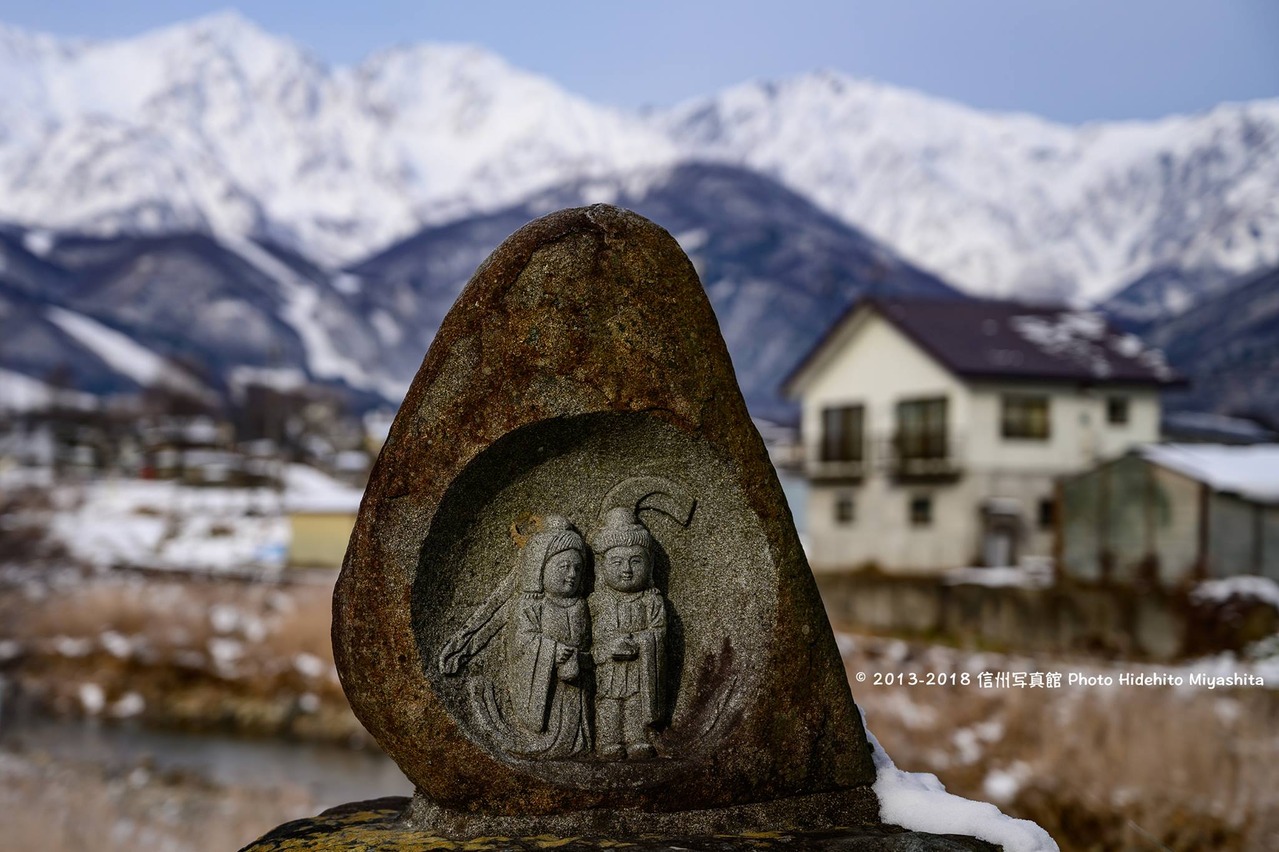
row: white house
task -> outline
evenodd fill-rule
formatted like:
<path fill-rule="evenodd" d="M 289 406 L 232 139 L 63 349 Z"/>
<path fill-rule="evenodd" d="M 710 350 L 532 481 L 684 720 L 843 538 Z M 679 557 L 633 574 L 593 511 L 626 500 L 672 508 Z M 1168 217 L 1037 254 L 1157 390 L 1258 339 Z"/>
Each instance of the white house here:
<path fill-rule="evenodd" d="M 801 401 L 805 472 L 810 484 L 807 512 L 810 564 L 820 572 L 871 566 L 893 573 L 928 573 L 970 565 L 1014 565 L 1029 557 L 1052 555 L 1055 480 L 1159 437 L 1160 387 L 1179 382 L 1156 352 L 1143 349 L 1136 337 L 1116 333 L 1096 314 L 994 301 L 874 299 L 858 302 L 840 318 L 785 382 L 786 394 Z"/>

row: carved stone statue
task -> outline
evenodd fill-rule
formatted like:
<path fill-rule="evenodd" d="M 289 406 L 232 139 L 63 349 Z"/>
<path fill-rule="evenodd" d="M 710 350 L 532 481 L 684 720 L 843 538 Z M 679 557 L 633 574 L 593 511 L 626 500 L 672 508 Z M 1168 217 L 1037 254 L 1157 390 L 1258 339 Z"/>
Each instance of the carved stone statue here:
<path fill-rule="evenodd" d="M 713 311 L 692 263 L 669 232 L 626 210 L 598 205 L 544 216 L 513 235 L 481 266 L 440 326 L 371 475 L 334 597 L 334 659 L 352 710 L 415 786 L 413 799 L 355 804 L 279 828 L 245 852 L 493 846 L 509 848 L 759 849 L 991 850 L 986 842 L 903 830 L 882 821 L 876 762 L 781 487 L 745 405 Z"/>
<path fill-rule="evenodd" d="M 666 600 L 653 583 L 653 538 L 645 526 L 637 521 L 633 510 L 615 507 L 606 514 L 605 524 L 593 538 L 598 577 L 596 590 L 590 595 L 589 604 L 594 631 L 593 648 L 597 682 L 596 717 L 600 756 L 606 759 L 641 759 L 656 756 L 648 737 L 648 728 L 662 718 L 664 711 L 662 688 L 665 674 Z"/>
<path fill-rule="evenodd" d="M 565 758 L 591 751 L 586 648 L 590 640 L 590 612 L 581 591 L 586 558 L 584 541 L 564 517 L 552 516 L 545 518 L 542 531 L 531 536 L 521 554 L 522 588 L 515 609 L 509 642 L 507 684 L 516 726 L 515 750 L 528 755 L 549 758 Z"/>

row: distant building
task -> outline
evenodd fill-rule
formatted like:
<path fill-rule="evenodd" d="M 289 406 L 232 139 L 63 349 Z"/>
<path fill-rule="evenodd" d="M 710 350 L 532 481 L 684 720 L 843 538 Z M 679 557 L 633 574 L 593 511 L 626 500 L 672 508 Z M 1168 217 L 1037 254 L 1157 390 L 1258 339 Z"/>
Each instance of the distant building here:
<path fill-rule="evenodd" d="M 1256 573 L 1279 581 L 1279 445 L 1234 446 L 1199 444 L 1166 444 L 1147 446 L 1061 482 L 1062 515 L 1058 545 L 1059 569 L 1064 576 L 1077 581 L 1126 583 L 1156 582 L 1169 588 L 1198 580 Z"/>
<path fill-rule="evenodd" d="M 869 299 L 856 304 L 838 320 L 786 381 L 784 392 L 800 401 L 804 470 L 810 484 L 807 516 L 809 557 L 815 570 L 828 571 L 870 566 L 893 573 L 932 572 L 971 565 L 1004 566 L 1052 554 L 1055 480 L 1158 438 L 1161 387 L 1179 382 L 1156 352 L 1145 350 L 1136 338 L 1115 332 L 1096 314 L 994 301 Z"/>
<path fill-rule="evenodd" d="M 1279 434 L 1253 419 L 1244 417 L 1233 417 L 1208 412 L 1186 411 L 1177 411 L 1164 413 L 1160 433 L 1165 441 L 1176 443 L 1200 443 L 1246 445 L 1279 442 Z"/>
<path fill-rule="evenodd" d="M 285 472 L 286 492 L 284 507 L 290 522 L 290 539 L 287 562 L 290 567 L 311 568 L 337 568 L 341 566 L 363 494 L 362 490 L 342 483 L 313 468 L 295 464 L 289 466 Z"/>

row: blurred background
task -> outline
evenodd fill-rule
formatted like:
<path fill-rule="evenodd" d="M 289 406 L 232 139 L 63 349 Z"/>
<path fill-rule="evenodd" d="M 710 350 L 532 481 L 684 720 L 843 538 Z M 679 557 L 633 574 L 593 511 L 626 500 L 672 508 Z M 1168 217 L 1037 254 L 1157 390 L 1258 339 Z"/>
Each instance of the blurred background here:
<path fill-rule="evenodd" d="M 1041 822 L 1066 849 L 1279 849 L 1279 191 L 1279 6 L 1266 2 L 861 2 L 573 4 L 261 3 L 237 12 L 204 2 L 30 3 L 0 1 L 0 820 L 3 849 L 235 849 L 277 824 L 346 801 L 411 791 L 348 711 L 329 645 L 329 598 L 369 468 L 440 321 L 479 262 L 518 226 L 553 209 L 605 201 L 634 209 L 671 231 L 694 261 L 722 326 L 746 400 L 777 466 L 869 726 L 903 769 L 936 773 L 949 789 Z"/>

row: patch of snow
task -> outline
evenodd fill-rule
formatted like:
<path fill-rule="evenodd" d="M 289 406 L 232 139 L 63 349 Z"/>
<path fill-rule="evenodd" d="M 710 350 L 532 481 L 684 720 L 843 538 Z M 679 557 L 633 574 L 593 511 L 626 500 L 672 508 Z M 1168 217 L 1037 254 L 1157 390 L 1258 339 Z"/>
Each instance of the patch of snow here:
<path fill-rule="evenodd" d="M 898 769 L 867 726 L 866 733 L 871 746 L 877 777 L 873 788 L 880 802 L 880 816 L 883 821 L 911 830 L 941 834 L 953 833 L 972 836 L 1000 846 L 1007 852 L 1059 852 L 1059 848 L 1045 830 L 1031 821 L 1008 817 L 992 804 L 965 799 L 948 793 L 938 778 L 933 774 L 906 772 Z"/>
<path fill-rule="evenodd" d="M 386 311 L 378 309 L 371 314 L 369 319 L 375 331 L 384 344 L 393 347 L 402 341 L 404 333 L 398 322 Z"/>
<path fill-rule="evenodd" d="M 99 638 L 100 643 L 105 650 L 114 657 L 121 659 L 128 659 L 133 653 L 134 645 L 131 639 L 115 631 L 106 631 Z"/>
<path fill-rule="evenodd" d="M 50 641 L 54 651 L 61 656 L 75 658 L 87 656 L 92 651 L 93 643 L 91 639 L 79 637 L 56 636 Z"/>
<path fill-rule="evenodd" d="M 318 657 L 309 653 L 303 652 L 298 654 L 294 657 L 293 664 L 294 668 L 300 674 L 307 678 L 313 679 L 321 677 L 324 673 L 326 667 L 323 661 Z"/>
<path fill-rule="evenodd" d="M 309 383 L 306 375 L 299 369 L 288 367 L 258 367 L 243 365 L 233 368 L 228 374 L 228 381 L 234 391 L 242 395 L 249 386 L 265 387 L 281 392 L 290 392 L 304 387 Z"/>
<path fill-rule="evenodd" d="M 16 640 L 10 639 L 0 640 L 0 662 L 6 662 L 15 659 L 21 655 L 23 651 L 23 646 Z"/>
<path fill-rule="evenodd" d="M 46 313 L 50 320 L 100 358 L 113 369 L 131 379 L 142 387 L 165 385 L 181 390 L 199 398 L 208 397 L 208 390 L 192 376 L 153 351 L 137 343 L 129 336 L 84 315 L 58 307 L 50 307 Z"/>
<path fill-rule="evenodd" d="M 1022 761 L 1018 761 L 1006 768 L 993 770 L 989 772 L 983 782 L 983 790 L 987 796 L 996 801 L 1003 802 L 1008 802 L 1012 801 L 1030 776 L 1031 768 L 1028 764 Z"/>
<path fill-rule="evenodd" d="M 145 700 L 141 694 L 132 691 L 125 694 L 111 706 L 110 715 L 117 718 L 129 718 L 138 716 L 145 710 L 146 704 Z"/>
<path fill-rule="evenodd" d="M 293 512 L 341 513 L 353 513 L 357 511 L 363 496 L 362 490 L 346 485 L 309 466 L 292 463 L 285 471 L 285 496 L 284 500 L 286 511 Z"/>
<path fill-rule="evenodd" d="M 315 693 L 307 692 L 298 697 L 297 704 L 298 708 L 302 713 L 312 714 L 318 711 L 322 705 L 320 699 Z"/>
<path fill-rule="evenodd" d="M 106 704 L 106 697 L 103 688 L 95 683 L 88 682 L 81 684 L 78 693 L 79 699 L 86 714 L 93 716 L 100 715 Z"/>
<path fill-rule="evenodd" d="M 1268 604 L 1279 611 L 1279 583 L 1268 577 L 1249 575 L 1242 575 L 1225 578 L 1205 581 L 1196 585 L 1190 593 L 1191 599 L 1197 602 L 1214 603 L 1222 603 L 1233 598 L 1241 598 L 1254 600 Z"/>
<path fill-rule="evenodd" d="M 33 229 L 24 233 L 22 239 L 24 247 L 33 254 L 42 257 L 46 256 L 56 242 L 56 238 L 53 232 L 43 229 Z"/>
<path fill-rule="evenodd" d="M 707 229 L 703 228 L 699 228 L 683 232 L 674 237 L 686 254 L 691 254 L 702 248 L 706 243 L 709 237 Z"/>
<path fill-rule="evenodd" d="M 236 630 L 241 621 L 241 614 L 238 608 L 230 604 L 219 603 L 212 606 L 209 612 L 209 618 L 210 624 L 216 633 L 223 634 L 228 634 Z"/>
<path fill-rule="evenodd" d="M 1266 503 L 1279 503 L 1279 444 L 1264 444 L 1245 446 L 1202 444 L 1153 444 L 1141 447 L 1138 451 L 1142 457 L 1155 464 L 1175 471 L 1206 484 L 1215 490 L 1235 494 L 1243 498 Z"/>
<path fill-rule="evenodd" d="M 244 646 L 240 641 L 232 639 L 215 637 L 208 640 L 207 646 L 210 658 L 219 669 L 229 669 L 244 656 Z"/>
<path fill-rule="evenodd" d="M 1003 734 L 1003 724 L 997 720 L 990 720 L 969 727 L 959 728 L 952 733 L 952 741 L 959 753 L 959 759 L 962 764 L 971 764 L 977 762 L 982 755 L 985 745 L 998 740 Z"/>
<path fill-rule="evenodd" d="M 359 276 L 349 273 L 342 272 L 336 275 L 331 282 L 335 290 L 345 295 L 356 295 L 363 289 L 363 281 Z"/>
<path fill-rule="evenodd" d="M 50 408 L 55 405 L 84 410 L 91 410 L 97 407 L 98 401 L 93 395 L 77 391 L 55 388 L 41 381 L 11 370 L 0 368 L 0 411 L 25 412 Z"/>

